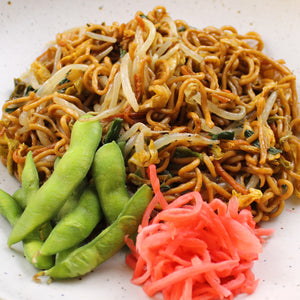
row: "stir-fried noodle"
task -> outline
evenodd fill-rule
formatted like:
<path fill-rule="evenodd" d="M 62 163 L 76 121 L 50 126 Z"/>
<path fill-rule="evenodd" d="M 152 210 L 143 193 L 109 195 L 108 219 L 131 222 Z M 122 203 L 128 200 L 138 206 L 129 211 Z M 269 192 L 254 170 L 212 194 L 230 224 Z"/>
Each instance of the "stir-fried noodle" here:
<path fill-rule="evenodd" d="M 299 129 L 299 111 L 297 100 L 295 77 L 281 60 L 274 60 L 262 52 L 264 46 L 261 37 L 253 31 L 241 36 L 232 26 L 197 29 L 180 20 L 172 20 L 164 7 L 157 7 L 146 16 L 140 11 L 126 24 L 99 25 L 89 24 L 60 33 L 46 51 L 34 61 L 29 71 L 16 81 L 16 88 L 11 97 L 4 105 L 0 127 L 1 156 L 10 173 L 20 179 L 27 151 L 31 150 L 42 181 L 48 178 L 52 171 L 56 156 L 62 156 L 68 147 L 73 123 L 81 115 L 88 112 L 103 123 L 104 136 L 111 122 L 117 117 L 123 119 L 123 125 L 118 142 L 124 146 L 128 186 L 136 187 L 145 182 L 150 184 L 145 169 L 152 163 L 156 164 L 162 189 L 167 200 L 171 201 L 179 195 L 192 190 L 200 191 L 207 202 L 218 196 L 226 202 L 233 194 L 238 196 L 241 208 L 251 206 L 256 222 L 277 216 L 282 212 L 285 200 L 295 193 L 299 197 L 300 187 L 300 141 L 296 134 Z"/>

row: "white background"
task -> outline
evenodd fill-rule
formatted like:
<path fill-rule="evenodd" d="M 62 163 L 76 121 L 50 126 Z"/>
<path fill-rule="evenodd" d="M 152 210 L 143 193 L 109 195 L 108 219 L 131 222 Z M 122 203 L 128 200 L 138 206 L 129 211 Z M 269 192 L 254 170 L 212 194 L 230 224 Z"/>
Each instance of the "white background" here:
<path fill-rule="evenodd" d="M 133 18 L 138 9 L 146 14 L 157 5 L 164 5 L 173 19 L 183 19 L 189 24 L 199 28 L 210 26 L 232 25 L 242 34 L 252 30 L 260 33 L 265 43 L 264 52 L 276 59 L 285 59 L 289 68 L 299 77 L 300 73 L 300 44 L 299 39 L 300 21 L 300 0 L 267 0 L 249 1 L 237 0 L 223 1 L 219 0 L 149 1 L 145 0 L 123 1 L 45 0 L 11 0 L 11 4 L 5 0 L 0 0 L 0 103 L 6 100 L 13 89 L 13 79 L 27 70 L 36 57 L 40 55 L 48 42 L 55 39 L 56 33 L 88 23 L 99 23 L 126 22 Z M 140 287 L 135 286 L 130 283 L 132 272 L 124 263 L 124 253 L 120 253 L 102 265 L 96 270 L 82 279 L 54 283 L 47 285 L 44 281 L 41 285 L 33 282 L 32 277 L 36 272 L 23 257 L 18 246 L 16 251 L 7 248 L 6 243 L 10 230 L 9 224 L 0 215 L 0 300 L 37 300 L 60 299 L 65 300 L 98 299 L 148 299 Z M 277 219 L 261 226 L 275 228 L 275 233 L 264 246 L 264 251 L 254 268 L 255 275 L 260 279 L 260 283 L 255 293 L 250 296 L 241 295 L 235 299 L 263 300 L 300 299 L 300 236 L 299 232 L 300 214 L 300 200 L 292 199 L 287 202 L 285 210 Z M 7 171 L 0 163 L 0 187 L 11 194 L 18 188 L 19 184 L 15 179 L 8 175 Z M 300 88 L 298 80 L 297 87 L 299 93 Z"/>

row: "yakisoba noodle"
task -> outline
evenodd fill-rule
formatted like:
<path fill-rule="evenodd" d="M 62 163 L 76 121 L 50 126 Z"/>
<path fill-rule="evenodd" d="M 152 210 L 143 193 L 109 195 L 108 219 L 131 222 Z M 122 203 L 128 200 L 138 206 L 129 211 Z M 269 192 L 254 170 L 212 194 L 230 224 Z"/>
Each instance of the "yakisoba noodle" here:
<path fill-rule="evenodd" d="M 115 117 L 123 118 L 123 126 L 119 140 L 124 146 L 128 186 L 133 189 L 145 182 L 150 184 L 145 169 L 152 163 L 156 164 L 162 189 L 167 200 L 171 201 L 179 195 L 192 190 L 200 191 L 207 202 L 217 196 L 227 202 L 232 195 L 237 195 L 241 209 L 250 205 L 257 222 L 277 216 L 282 212 L 285 200 L 295 193 L 299 197 L 300 187 L 300 141 L 296 134 L 299 129 L 299 113 L 294 76 L 281 60 L 274 60 L 263 53 L 263 41 L 257 33 L 251 32 L 241 36 L 234 27 L 226 26 L 221 28 L 209 27 L 197 29 L 180 20 L 173 21 L 164 7 L 157 7 L 146 16 L 140 11 L 126 24 L 99 25 L 90 24 L 60 33 L 44 53 L 36 59 L 27 73 L 23 75 L 9 101 L 4 104 L 1 125 L 1 150 L 2 160 L 10 172 L 20 179 L 27 151 L 31 150 L 42 181 L 50 176 L 56 156 L 62 156 L 68 147 L 73 123 L 81 115 L 89 111 L 103 123 L 104 136 Z"/>

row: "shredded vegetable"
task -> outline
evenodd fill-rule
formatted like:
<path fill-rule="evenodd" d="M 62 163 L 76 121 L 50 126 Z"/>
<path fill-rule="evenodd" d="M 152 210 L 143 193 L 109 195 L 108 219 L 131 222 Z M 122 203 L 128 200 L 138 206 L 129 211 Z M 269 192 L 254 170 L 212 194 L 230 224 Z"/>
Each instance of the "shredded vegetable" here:
<path fill-rule="evenodd" d="M 179 197 L 168 205 L 160 189 L 155 165 L 150 165 L 148 171 L 155 195 L 145 212 L 136 240 L 136 246 L 127 236 L 126 240 L 131 252 L 126 258 L 127 264 L 134 269 L 132 283 L 143 286 L 145 293 L 151 297 L 160 292 L 165 299 L 231 299 L 235 296 L 242 293 L 252 294 L 256 289 L 258 282 L 251 269 L 254 261 L 258 259 L 258 255 L 262 252 L 262 236 L 269 236 L 274 231 L 270 229 L 257 229 L 251 213 L 248 209 L 238 210 L 239 204 L 237 197 L 231 198 L 227 206 L 220 199 L 214 199 L 211 203 L 204 202 L 199 192 L 191 192 Z M 150 220 L 150 215 L 155 212 L 154 207 L 159 203 L 164 208 Z"/>

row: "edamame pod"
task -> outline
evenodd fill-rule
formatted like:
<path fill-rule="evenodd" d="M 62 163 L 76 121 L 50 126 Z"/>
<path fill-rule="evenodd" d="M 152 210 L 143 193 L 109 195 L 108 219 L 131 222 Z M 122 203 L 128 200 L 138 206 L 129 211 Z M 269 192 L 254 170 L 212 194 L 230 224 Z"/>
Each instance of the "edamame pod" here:
<path fill-rule="evenodd" d="M 11 225 L 14 226 L 21 215 L 24 208 L 26 207 L 28 200 L 31 196 L 39 187 L 39 179 L 37 170 L 33 160 L 32 152 L 30 150 L 26 157 L 25 163 L 21 178 L 22 182 L 22 188 L 17 190 L 10 199 L 8 193 L 6 196 L 6 201 L 10 202 L 11 208 L 14 213 L 14 219 L 8 216 L 8 219 Z M 38 259 L 34 260 L 34 256 L 37 251 L 39 251 L 44 241 L 47 237 L 52 229 L 51 225 L 48 223 L 39 230 L 40 231 L 35 231 L 28 235 L 23 241 L 23 248 L 24 254 L 27 260 L 36 267 L 40 269 L 47 269 L 54 264 L 54 257 L 41 255 Z"/>
<path fill-rule="evenodd" d="M 78 245 L 72 247 L 57 253 L 55 256 L 55 264 L 59 264 L 60 263 L 66 258 L 70 255 L 70 253 L 77 249 L 78 247 Z"/>
<path fill-rule="evenodd" d="M 152 197 L 152 192 L 151 188 L 144 184 L 130 199 L 126 204 L 118 217 L 113 224 L 108 227 L 89 243 L 73 251 L 59 263 L 53 266 L 51 269 L 37 273 L 35 276 L 35 280 L 40 276 L 48 275 L 53 279 L 63 279 L 81 276 L 91 271 L 106 260 L 112 256 L 123 247 L 125 243 L 124 240 L 125 235 L 131 235 L 135 233 L 141 221 L 144 212 Z"/>
<path fill-rule="evenodd" d="M 81 196 L 84 190 L 87 186 L 88 185 L 88 181 L 85 177 L 82 182 L 78 185 L 67 199 L 64 204 L 60 209 L 53 219 L 54 222 L 57 223 L 64 217 L 72 211 L 77 206 Z"/>
<path fill-rule="evenodd" d="M 28 199 L 34 193 L 38 190 L 39 186 L 39 177 L 33 158 L 32 153 L 33 152 L 29 151 L 26 156 L 25 163 L 22 173 L 21 177 L 22 187 L 15 192 L 12 197 L 14 198 L 21 207 L 23 209 L 25 209 Z"/>
<path fill-rule="evenodd" d="M 23 248 L 24 254 L 28 261 L 36 267 L 40 269 L 48 268 L 54 264 L 54 257 L 49 256 L 42 256 L 38 258 L 35 258 L 35 253 L 39 251 L 44 241 L 49 235 L 52 229 L 51 223 L 46 223 L 48 224 L 43 225 L 41 229 L 37 231 L 34 231 L 27 237 L 23 240 Z M 32 151 L 29 151 L 26 156 L 25 164 L 22 173 L 21 180 L 22 184 L 22 188 L 16 191 L 13 195 L 18 203 L 24 210 L 30 198 L 39 188 L 39 177 L 37 169 L 33 159 Z"/>
<path fill-rule="evenodd" d="M 8 221 L 13 227 L 21 215 L 22 213 L 22 209 L 12 197 L 7 193 L 1 189 L 0 190 L 0 212 Z"/>
<path fill-rule="evenodd" d="M 40 269 L 48 269 L 52 267 L 54 263 L 54 257 L 50 256 L 45 256 L 43 255 L 39 256 L 37 260 L 33 261 L 34 254 L 40 249 L 43 242 L 41 239 L 40 232 L 38 231 L 34 231 L 23 240 L 23 246 L 24 254 L 27 260 L 37 268 Z M 22 209 L 14 199 L 7 193 L 0 189 L 0 212 L 9 222 L 13 226 L 15 225 L 22 213 Z M 47 228 L 42 231 L 47 234 L 45 231 Z"/>
<path fill-rule="evenodd" d="M 8 242 L 9 246 L 22 240 L 31 232 L 39 227 L 51 219 L 63 205 L 72 192 L 81 181 L 86 177 L 87 173 L 91 166 L 95 152 L 100 142 L 102 132 L 102 128 L 99 121 L 83 121 L 77 120 L 74 125 L 71 133 L 70 146 L 47 181 L 35 193 L 30 200 L 22 215 L 15 225 L 9 237 Z M 82 118 L 91 117 L 88 115 L 84 115 Z"/>
<path fill-rule="evenodd" d="M 89 185 L 85 190 L 82 195 L 78 204 L 75 209 L 68 214 L 55 226 L 43 245 L 40 250 L 39 253 L 43 255 L 50 255 L 55 254 L 71 247 L 78 244 L 88 237 L 89 235 L 100 221 L 102 214 L 98 197 L 96 190 L 94 185 Z"/>
<path fill-rule="evenodd" d="M 86 187 L 88 183 L 88 182 L 87 178 L 84 178 L 82 182 L 73 190 L 71 194 L 67 199 L 56 215 L 54 216 L 52 222 L 53 220 L 56 224 L 57 223 L 66 215 L 70 212 L 77 206 L 83 191 Z M 61 157 L 56 157 L 54 164 L 54 169 L 56 168 L 58 164 L 61 159 Z"/>
<path fill-rule="evenodd" d="M 96 188 L 99 195 L 102 210 L 109 224 L 111 224 L 115 221 L 130 197 L 129 197 L 126 186 L 126 176 L 124 160 L 122 153 L 117 143 L 113 141 L 104 145 L 97 150 L 92 166 L 92 173 Z"/>
<path fill-rule="evenodd" d="M 25 164 L 21 175 L 22 189 L 24 190 L 25 196 L 27 199 L 31 197 L 31 195 L 35 193 L 39 188 L 39 177 L 37 169 L 34 162 L 32 153 L 33 152 L 29 151 L 26 156 Z"/>
<path fill-rule="evenodd" d="M 54 170 L 56 168 L 58 164 L 61 159 L 61 157 L 57 156 L 54 162 Z"/>
<path fill-rule="evenodd" d="M 33 265 L 37 268 L 42 270 L 50 268 L 54 265 L 54 256 L 50 255 L 40 255 L 39 257 L 35 257 L 37 252 L 40 250 L 43 244 L 44 240 L 49 234 L 52 228 L 49 224 L 47 224 L 39 231 L 35 231 L 29 234 L 23 241 L 23 248 L 24 254 L 27 260 Z M 44 233 L 45 237 L 42 236 Z"/>
<path fill-rule="evenodd" d="M 12 196 L 21 208 L 24 209 L 26 206 L 26 196 L 23 189 L 21 188 L 17 189 L 12 195 Z"/>

